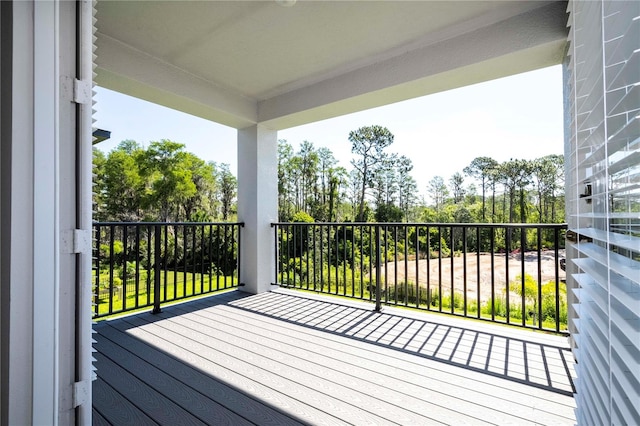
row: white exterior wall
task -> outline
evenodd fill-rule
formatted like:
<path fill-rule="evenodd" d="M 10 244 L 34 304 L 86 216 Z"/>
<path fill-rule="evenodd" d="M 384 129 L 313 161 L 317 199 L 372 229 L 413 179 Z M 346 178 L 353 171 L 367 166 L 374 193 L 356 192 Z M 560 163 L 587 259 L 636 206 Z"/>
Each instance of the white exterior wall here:
<path fill-rule="evenodd" d="M 571 29 L 569 39 L 566 100 L 570 114 L 566 157 L 567 189 L 566 195 L 569 230 L 577 236 L 568 238 L 568 286 L 574 289 L 575 305 L 571 317 L 577 376 L 576 387 L 577 418 L 579 424 L 640 424 L 640 137 L 640 1 L 574 1 L 569 4 Z"/>

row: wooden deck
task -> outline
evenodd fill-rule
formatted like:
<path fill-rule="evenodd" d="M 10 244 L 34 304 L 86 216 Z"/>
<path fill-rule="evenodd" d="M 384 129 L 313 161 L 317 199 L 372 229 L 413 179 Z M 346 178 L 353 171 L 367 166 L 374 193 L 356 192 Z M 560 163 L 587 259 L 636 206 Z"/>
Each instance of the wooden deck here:
<path fill-rule="evenodd" d="M 158 316 L 146 313 L 96 323 L 98 381 L 93 382 L 93 424 L 134 425 L 157 424 L 172 425 L 201 424 L 222 425 L 353 424 L 358 425 L 505 424 L 575 425 L 572 379 L 574 362 L 565 338 L 469 320 L 389 308 L 380 313 L 371 312 L 373 305 L 280 290 L 259 295 L 248 295 L 235 291 L 170 307 Z"/>

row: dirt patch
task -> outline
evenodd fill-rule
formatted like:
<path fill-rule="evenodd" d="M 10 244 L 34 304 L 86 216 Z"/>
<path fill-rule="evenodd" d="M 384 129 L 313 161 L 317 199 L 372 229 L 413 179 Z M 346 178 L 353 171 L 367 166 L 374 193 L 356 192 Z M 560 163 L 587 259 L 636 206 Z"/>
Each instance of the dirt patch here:
<path fill-rule="evenodd" d="M 382 279 L 386 281 L 388 286 L 403 283 L 407 280 L 411 283 L 419 282 L 421 286 L 426 288 L 428 282 L 430 290 L 437 289 L 441 286 L 443 295 L 451 293 L 452 268 L 455 292 L 465 292 L 465 270 L 467 297 L 475 301 L 479 290 L 481 302 L 491 300 L 492 288 L 492 270 L 493 272 L 493 286 L 496 297 L 502 296 L 509 281 L 514 282 L 517 275 L 521 275 L 523 265 L 524 271 L 542 284 L 556 280 L 556 263 L 553 250 L 541 251 L 539 259 L 537 252 L 526 252 L 523 259 L 520 253 L 514 254 L 494 254 L 492 264 L 492 256 L 488 253 L 468 253 L 464 256 L 450 258 L 410 260 L 387 263 L 381 270 Z M 565 280 L 565 272 L 557 265 L 559 280 Z M 559 250 L 559 259 L 564 258 L 565 254 L 564 250 Z"/>

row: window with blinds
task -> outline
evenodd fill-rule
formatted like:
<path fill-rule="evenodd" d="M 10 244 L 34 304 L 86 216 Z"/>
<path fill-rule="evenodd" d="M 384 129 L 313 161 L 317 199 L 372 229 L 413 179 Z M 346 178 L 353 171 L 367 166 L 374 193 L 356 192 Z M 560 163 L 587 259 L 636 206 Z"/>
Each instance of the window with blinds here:
<path fill-rule="evenodd" d="M 577 363 L 576 399 L 578 424 L 640 424 L 640 1 L 570 1 L 569 6 L 569 43 L 566 79 L 568 110 L 571 114 L 567 150 L 567 206 L 569 229 L 568 236 L 569 284 L 574 290 L 572 329 Z"/>

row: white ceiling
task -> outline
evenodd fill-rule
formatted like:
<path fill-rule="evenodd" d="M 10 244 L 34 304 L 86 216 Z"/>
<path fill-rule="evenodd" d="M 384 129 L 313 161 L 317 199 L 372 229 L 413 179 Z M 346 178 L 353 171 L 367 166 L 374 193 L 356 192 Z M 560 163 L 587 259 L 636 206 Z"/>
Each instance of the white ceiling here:
<path fill-rule="evenodd" d="M 100 85 L 239 128 L 258 122 L 264 122 L 277 129 L 446 89 L 558 63 L 563 58 L 566 35 L 565 2 L 517 1 L 299 1 L 289 8 L 272 1 L 98 1 L 97 6 L 97 81 Z M 447 78 L 435 78 L 446 73 Z"/>

